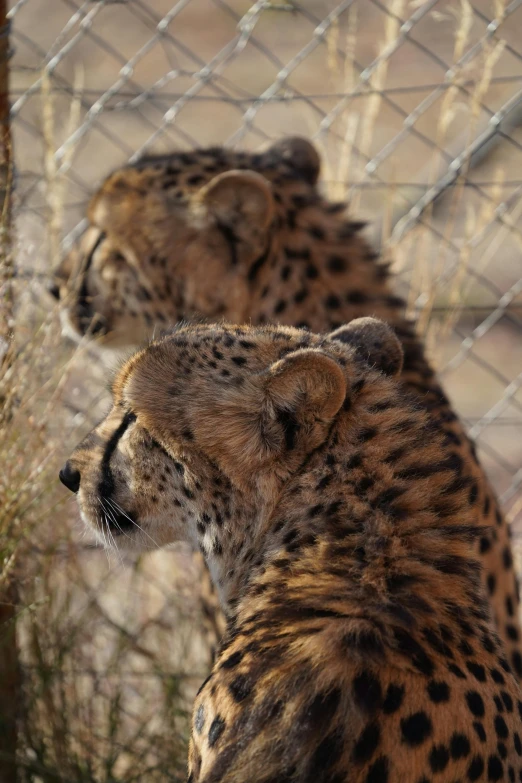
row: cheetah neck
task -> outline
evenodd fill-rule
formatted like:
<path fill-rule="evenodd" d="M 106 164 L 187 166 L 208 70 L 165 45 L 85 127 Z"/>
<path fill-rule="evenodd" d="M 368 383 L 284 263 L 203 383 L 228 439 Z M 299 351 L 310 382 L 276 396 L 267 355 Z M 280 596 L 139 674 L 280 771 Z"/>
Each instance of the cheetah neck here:
<path fill-rule="evenodd" d="M 315 332 L 324 333 L 352 320 L 370 314 L 387 322 L 394 328 L 403 345 L 405 357 L 403 375 L 404 382 L 423 395 L 431 391 L 439 395 L 440 390 L 411 322 L 406 318 L 404 301 L 393 293 L 387 265 L 381 262 L 361 234 L 364 223 L 349 220 L 332 205 L 316 196 L 307 200 L 304 196 L 289 193 L 279 209 L 280 230 L 275 233 L 269 255 L 253 263 L 254 280 L 248 280 L 253 294 L 245 312 L 252 323 L 280 323 L 285 325 L 304 326 Z M 302 198 L 296 211 L 292 198 Z"/>
<path fill-rule="evenodd" d="M 333 611 L 340 602 L 350 602 L 354 610 L 379 614 L 384 606 L 406 618 L 440 611 L 452 590 L 484 619 L 489 617 L 478 578 L 479 571 L 471 545 L 476 533 L 473 509 L 469 501 L 475 487 L 461 475 L 462 467 L 459 457 L 441 457 L 440 435 L 418 409 L 412 409 L 403 396 L 390 399 L 388 380 L 376 381 L 360 388 L 350 410 L 342 412 L 328 442 L 316 451 L 303 469 L 283 486 L 274 505 L 257 512 L 254 504 L 246 518 L 239 504 L 228 529 L 222 527 L 211 547 L 206 546 L 206 556 L 228 617 L 234 618 L 243 606 L 267 606 L 291 603 L 307 590 L 313 603 L 315 595 L 328 596 L 328 608 Z M 381 393 L 376 393 L 375 384 L 382 384 Z"/>

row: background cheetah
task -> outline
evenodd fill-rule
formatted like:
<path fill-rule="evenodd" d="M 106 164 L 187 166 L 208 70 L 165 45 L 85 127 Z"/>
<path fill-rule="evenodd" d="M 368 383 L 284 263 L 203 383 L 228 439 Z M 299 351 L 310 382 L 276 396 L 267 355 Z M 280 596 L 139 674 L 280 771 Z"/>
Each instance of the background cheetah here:
<path fill-rule="evenodd" d="M 388 271 L 360 235 L 361 223 L 346 218 L 344 204 L 327 202 L 316 187 L 320 171 L 320 160 L 313 146 L 301 138 L 288 138 L 260 154 L 240 153 L 217 148 L 147 159 L 112 174 L 91 201 L 89 209 L 90 229 L 59 269 L 55 294 L 63 297 L 65 331 L 77 337 L 91 330 L 108 346 L 136 344 L 160 327 L 188 316 L 223 317 L 235 322 L 298 324 L 323 333 L 362 315 L 376 315 L 393 326 L 402 344 L 405 356 L 401 380 L 445 431 L 445 450 L 457 450 L 463 460 L 465 476 L 469 479 L 469 500 L 479 524 L 488 524 L 478 543 L 484 578 L 492 601 L 497 624 L 517 676 L 522 677 L 517 587 L 507 525 L 470 442 L 437 381 L 411 325 L 404 316 L 404 302 L 391 291 Z"/>
<path fill-rule="evenodd" d="M 83 519 L 101 532 L 101 513 L 120 547 L 141 549 L 185 538 L 203 551 L 228 618 L 228 632 L 212 672 L 200 690 L 194 712 L 189 781 L 256 781 L 414 783 L 441 775 L 443 780 L 522 780 L 522 696 L 492 625 L 470 540 L 479 532 L 469 494 L 472 484 L 457 448 L 441 448 L 446 435 L 395 379 L 401 368 L 402 349 L 391 329 L 375 319 L 360 319 L 324 338 L 288 327 L 243 328 L 228 326 L 181 327 L 128 360 L 113 383 L 113 407 L 104 421 L 81 443 L 61 473 L 62 481 L 77 494 Z"/>

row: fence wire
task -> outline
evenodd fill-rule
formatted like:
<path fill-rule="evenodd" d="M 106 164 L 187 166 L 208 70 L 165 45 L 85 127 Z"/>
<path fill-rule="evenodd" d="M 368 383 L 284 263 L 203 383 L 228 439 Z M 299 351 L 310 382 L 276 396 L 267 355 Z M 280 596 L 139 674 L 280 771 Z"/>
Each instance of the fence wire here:
<path fill-rule="evenodd" d="M 11 97 L 16 166 L 19 270 L 45 275 L 50 260 L 43 252 L 50 218 L 49 183 L 42 175 L 42 162 L 52 159 L 54 178 L 64 186 L 61 210 L 64 249 L 85 230 L 85 209 L 89 196 L 108 172 L 145 154 L 220 144 L 254 150 L 283 135 L 299 133 L 314 139 L 323 156 L 323 187 L 335 198 L 349 198 L 352 212 L 371 221 L 374 242 L 385 245 L 411 312 L 417 316 L 445 386 L 472 435 L 517 534 L 522 517 L 522 0 L 414 0 L 305 0 L 259 0 L 249 7 L 241 0 L 154 0 L 20 0 L 11 4 Z M 50 106 L 54 136 L 52 145 L 43 119 Z M 82 409 L 80 423 L 88 424 L 95 396 Z M 65 400 L 65 405 L 78 415 L 78 401 Z"/>

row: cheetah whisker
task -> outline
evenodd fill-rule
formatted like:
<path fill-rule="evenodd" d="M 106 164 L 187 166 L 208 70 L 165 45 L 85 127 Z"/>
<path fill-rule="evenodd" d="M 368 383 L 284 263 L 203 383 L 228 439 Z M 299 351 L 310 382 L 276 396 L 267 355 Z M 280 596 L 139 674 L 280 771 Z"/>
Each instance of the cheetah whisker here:
<path fill-rule="evenodd" d="M 117 545 L 113 535 L 110 530 L 109 518 L 112 523 L 116 526 L 121 533 L 130 539 L 130 536 L 122 529 L 118 523 L 115 515 L 113 510 L 109 507 L 105 505 L 107 503 L 107 499 L 103 498 L 100 498 L 100 503 L 102 507 L 104 514 L 105 519 L 107 523 L 107 530 L 114 547 L 117 551 Z M 123 560 L 120 555 L 121 562 L 123 565 Z"/>
<path fill-rule="evenodd" d="M 118 524 L 114 515 L 110 509 L 104 506 L 103 498 L 100 498 L 100 502 L 103 512 L 104 519 L 106 523 L 106 527 L 109 540 L 111 542 L 111 550 L 114 550 L 117 554 L 119 558 L 120 564 L 122 567 L 124 564 L 123 559 L 119 551 L 115 540 L 110 529 L 110 526 L 108 516 L 123 534 L 124 532 Z"/>
<path fill-rule="evenodd" d="M 141 526 L 132 519 L 117 502 L 109 498 L 105 498 L 106 501 L 113 506 L 113 508 L 127 518 L 135 527 L 146 535 L 153 543 L 155 548 L 160 548 L 160 546 L 148 532 L 144 530 Z"/>

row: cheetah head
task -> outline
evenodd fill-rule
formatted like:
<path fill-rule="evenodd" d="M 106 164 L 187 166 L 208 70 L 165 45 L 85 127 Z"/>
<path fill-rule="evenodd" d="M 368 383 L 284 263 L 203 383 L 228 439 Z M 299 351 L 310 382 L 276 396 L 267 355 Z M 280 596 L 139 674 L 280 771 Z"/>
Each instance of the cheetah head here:
<path fill-rule="evenodd" d="M 61 303 L 63 332 L 76 341 L 86 334 L 94 335 L 107 347 L 134 346 L 153 336 L 154 330 L 185 318 L 200 317 L 215 319 L 223 316 L 238 324 L 249 318 L 249 301 L 253 271 L 269 251 L 278 216 L 274 180 L 293 182 L 298 193 L 314 192 L 319 172 L 319 158 L 313 146 L 302 138 L 287 138 L 259 154 L 237 153 L 218 148 L 149 159 L 117 171 L 108 178 L 92 199 L 88 211 L 89 228 L 57 269 L 50 291 Z"/>
<path fill-rule="evenodd" d="M 63 483 L 77 494 L 82 517 L 103 539 L 113 539 L 118 547 L 139 550 L 184 540 L 206 551 L 215 544 L 218 528 L 233 537 L 250 528 L 252 533 L 269 519 L 284 484 L 304 466 L 308 456 L 325 441 L 361 373 L 382 384 L 400 371 L 402 359 L 400 344 L 389 327 L 374 318 L 357 319 L 324 338 L 292 327 L 181 326 L 169 335 L 143 349 L 126 362 L 113 383 L 113 406 L 105 419 L 78 446 L 59 475 Z"/>

